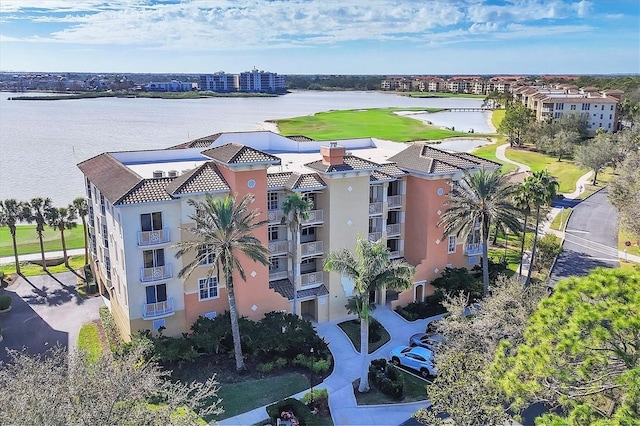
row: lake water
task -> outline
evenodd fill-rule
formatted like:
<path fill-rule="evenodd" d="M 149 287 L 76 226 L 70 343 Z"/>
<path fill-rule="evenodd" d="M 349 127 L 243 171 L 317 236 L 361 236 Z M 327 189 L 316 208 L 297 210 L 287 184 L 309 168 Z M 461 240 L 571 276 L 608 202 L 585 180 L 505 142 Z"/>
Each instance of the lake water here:
<path fill-rule="evenodd" d="M 49 196 L 57 206 L 67 205 L 75 197 L 84 195 L 82 174 L 75 165 L 80 162 L 106 151 L 153 149 L 171 146 L 218 132 L 258 130 L 265 120 L 293 117 L 331 110 L 390 107 L 423 107 L 427 108 L 480 107 L 483 100 L 458 98 L 411 98 L 390 94 L 370 92 L 309 92 L 303 91 L 272 98 L 214 98 L 183 100 L 108 98 L 56 101 L 8 101 L 9 93 L 0 93 L 0 199 L 12 198 L 27 200 L 37 196 Z M 428 114 L 425 118 L 436 125 L 452 127 L 464 131 L 473 128 L 476 133 L 490 133 L 487 112 L 443 112 Z M 441 148 L 465 151 L 479 145 L 478 141 L 458 141 L 442 143 Z"/>

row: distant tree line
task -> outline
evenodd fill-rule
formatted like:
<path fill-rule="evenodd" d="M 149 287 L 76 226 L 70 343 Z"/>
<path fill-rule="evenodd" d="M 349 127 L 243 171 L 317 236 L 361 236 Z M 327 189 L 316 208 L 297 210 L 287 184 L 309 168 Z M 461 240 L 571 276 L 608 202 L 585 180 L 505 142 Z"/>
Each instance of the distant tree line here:
<path fill-rule="evenodd" d="M 379 90 L 384 76 L 366 75 L 357 76 L 353 75 L 286 75 L 285 82 L 287 89 L 296 90 Z"/>

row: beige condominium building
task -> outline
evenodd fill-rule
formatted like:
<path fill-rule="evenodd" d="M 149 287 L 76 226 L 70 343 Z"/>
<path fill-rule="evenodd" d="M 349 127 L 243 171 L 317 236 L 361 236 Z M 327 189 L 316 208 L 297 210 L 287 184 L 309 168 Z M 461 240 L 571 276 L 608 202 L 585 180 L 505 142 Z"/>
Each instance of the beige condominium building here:
<path fill-rule="evenodd" d="M 293 312 L 293 291 L 297 292 L 297 313 L 318 323 L 347 316 L 345 305 L 353 292 L 353 283 L 338 274 L 323 271 L 324 260 L 330 250 L 354 249 L 357 235 L 385 243 L 393 258 L 403 258 L 416 267 L 413 287 L 400 293 L 384 289 L 372 295 L 378 303 L 396 306 L 422 300 L 434 290 L 429 283 L 447 267 L 471 267 L 480 262 L 481 247 L 476 235 L 463 242 L 452 235 L 444 235 L 437 222 L 446 208 L 445 203 L 453 181 L 461 178 L 465 170 L 496 168 L 497 164 L 466 153 L 450 153 L 422 144 L 402 144 L 365 138 L 322 142 L 303 137 L 286 137 L 266 131 L 215 134 L 166 149 L 102 153 L 77 165 L 85 176 L 93 270 L 124 338 L 136 330 L 165 328 L 167 336 L 187 332 L 199 316 L 214 317 L 228 309 L 225 280 L 219 275 L 207 279 L 208 263 L 199 267 L 188 277 L 179 277 L 178 273 L 193 257 L 176 258 L 175 243 L 192 237 L 185 229 L 191 225 L 192 208 L 187 200 L 203 200 L 207 193 L 217 197 L 255 195 L 254 207 L 268 224 L 256 231 L 256 235 L 271 252 L 271 264 L 267 267 L 242 257 L 247 282 L 234 276 L 237 305 L 241 315 L 257 321 L 270 310 Z M 281 222 L 283 201 L 291 193 L 298 193 L 314 204 L 308 220 L 303 223 L 298 247 L 293 247 L 290 232 Z M 301 278 L 294 279 L 293 253 L 298 249 Z"/>

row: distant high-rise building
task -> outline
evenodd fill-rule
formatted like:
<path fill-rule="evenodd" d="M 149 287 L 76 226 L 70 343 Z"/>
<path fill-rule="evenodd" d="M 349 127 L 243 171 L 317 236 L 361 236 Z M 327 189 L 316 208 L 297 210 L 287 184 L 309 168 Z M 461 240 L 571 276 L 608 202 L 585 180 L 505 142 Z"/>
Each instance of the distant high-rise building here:
<path fill-rule="evenodd" d="M 260 71 L 254 68 L 253 70 L 240 73 L 239 78 L 239 91 L 246 92 L 266 92 L 273 93 L 285 91 L 285 81 L 284 76 L 280 76 L 276 73 L 267 72 L 260 70 Z"/>
<path fill-rule="evenodd" d="M 218 92 L 228 92 L 237 91 L 238 87 L 238 76 L 233 74 L 229 74 L 222 72 L 218 72 L 213 74 L 200 75 L 200 90 Z"/>

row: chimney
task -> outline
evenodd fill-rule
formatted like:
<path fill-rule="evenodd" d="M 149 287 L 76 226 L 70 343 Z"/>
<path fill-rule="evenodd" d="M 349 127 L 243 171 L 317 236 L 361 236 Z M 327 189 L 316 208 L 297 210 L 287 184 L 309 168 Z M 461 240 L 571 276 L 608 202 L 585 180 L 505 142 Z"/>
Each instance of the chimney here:
<path fill-rule="evenodd" d="M 320 146 L 320 152 L 322 156 L 322 161 L 324 165 L 339 165 L 344 163 L 344 158 L 346 150 L 344 146 L 338 146 L 336 142 L 330 142 L 330 146 Z"/>

